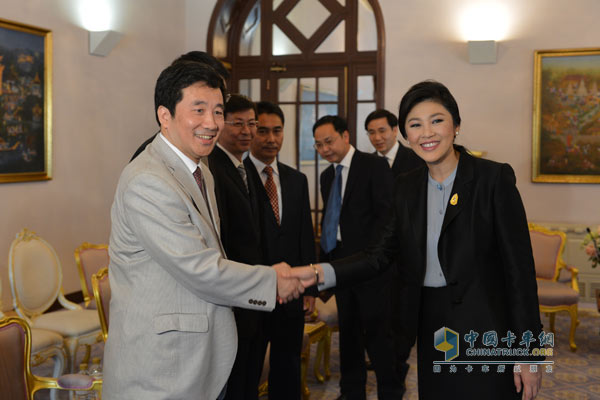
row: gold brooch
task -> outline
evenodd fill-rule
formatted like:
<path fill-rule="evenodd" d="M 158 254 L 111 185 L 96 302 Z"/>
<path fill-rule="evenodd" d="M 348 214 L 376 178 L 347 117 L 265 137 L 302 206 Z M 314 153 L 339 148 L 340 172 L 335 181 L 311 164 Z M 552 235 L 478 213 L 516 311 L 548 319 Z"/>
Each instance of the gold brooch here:
<path fill-rule="evenodd" d="M 455 205 L 458 203 L 458 195 L 456 192 L 452 197 L 450 201 L 450 204 L 454 206 Z"/>

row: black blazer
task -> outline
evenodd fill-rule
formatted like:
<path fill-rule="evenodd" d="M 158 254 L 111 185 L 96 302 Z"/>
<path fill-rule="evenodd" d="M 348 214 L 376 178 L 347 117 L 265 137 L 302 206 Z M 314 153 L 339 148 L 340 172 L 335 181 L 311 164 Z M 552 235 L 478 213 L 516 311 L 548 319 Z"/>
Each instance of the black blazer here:
<path fill-rule="evenodd" d="M 277 163 L 281 187 L 283 212 L 281 216 L 281 225 L 277 224 L 269 199 L 256 167 L 250 158 L 245 158 L 244 164 L 255 185 L 255 192 L 257 196 L 259 212 L 262 248 L 264 261 L 268 266 L 281 262 L 286 262 L 292 266 L 301 266 L 316 262 L 314 234 L 311 215 L 307 179 L 304 174 L 282 163 Z M 310 291 L 306 294 L 316 295 L 316 292 Z"/>
<path fill-rule="evenodd" d="M 392 197 L 393 175 L 385 158 L 355 150 L 350 166 L 343 198 L 339 222 L 342 240 L 341 248 L 334 250 L 336 258 L 344 257 L 355 253 L 365 248 L 377 235 L 378 230 L 385 225 L 385 221 L 388 217 Z M 327 202 L 335 174 L 333 163 L 321 173 L 320 179 L 323 202 L 323 210 L 327 210 Z M 322 254 L 321 260 L 332 258 Z"/>
<path fill-rule="evenodd" d="M 264 263 L 260 245 L 259 212 L 252 177 L 247 173 L 250 192 L 246 191 L 244 183 L 239 173 L 226 153 L 220 147 L 216 146 L 208 157 L 209 168 L 214 177 L 215 185 L 215 192 L 220 220 L 220 236 L 227 258 L 231 260 L 253 265 Z M 253 336 L 257 333 L 260 313 L 240 308 L 234 308 L 238 330 L 238 336 L 243 337 Z"/>
<path fill-rule="evenodd" d="M 209 167 L 215 182 L 215 191 L 220 219 L 220 235 L 228 259 L 249 264 L 263 264 L 263 258 L 260 249 L 260 235 L 258 205 L 252 177 L 247 174 L 248 178 L 249 194 L 239 173 L 226 153 L 216 145 L 208 158 Z"/>
<path fill-rule="evenodd" d="M 516 185 L 516 178 L 510 165 L 473 157 L 458 145 L 460 158 L 451 198 L 456 194 L 457 204 L 448 203 L 438 244 L 439 260 L 448 284 L 452 289 L 453 314 L 448 317 L 448 326 L 460 332 L 495 330 L 504 336 L 509 329 L 520 338 L 523 331 L 531 330 L 536 337 L 541 329 L 533 258 L 525 211 Z M 392 210 L 377 242 L 361 254 L 333 262 L 338 286 L 352 285 L 378 273 L 394 260 L 400 276 L 400 285 L 414 289 L 412 321 L 417 322 L 421 288 L 424 280 L 426 264 L 427 206 L 427 192 L 428 170 L 424 166 L 397 179 Z M 399 296 L 402 290 L 398 289 L 392 295 Z"/>
<path fill-rule="evenodd" d="M 396 177 L 401 174 L 414 170 L 425 165 L 425 162 L 418 156 L 417 156 L 413 150 L 404 146 L 399 141 L 399 148 L 391 168 L 393 173 L 394 177 Z"/>

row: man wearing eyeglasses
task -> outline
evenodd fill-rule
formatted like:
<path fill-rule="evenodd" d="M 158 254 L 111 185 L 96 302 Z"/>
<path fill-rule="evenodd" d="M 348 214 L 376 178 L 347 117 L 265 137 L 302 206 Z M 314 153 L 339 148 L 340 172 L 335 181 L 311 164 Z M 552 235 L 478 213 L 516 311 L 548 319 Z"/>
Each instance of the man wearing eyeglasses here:
<path fill-rule="evenodd" d="M 262 264 L 264 260 L 261 252 L 258 207 L 252 176 L 247 175 L 242 159 L 245 152 L 249 150 L 251 141 L 256 133 L 256 106 L 250 99 L 241 95 L 232 95 L 226 103 L 224 113 L 224 126 L 216 146 L 208 158 L 209 167 L 215 181 L 215 190 L 220 219 L 220 237 L 228 259 L 249 264 Z M 258 398 L 258 388 L 261 367 L 259 346 L 261 335 L 261 327 L 267 314 L 238 308 L 234 308 L 238 337 L 238 349 L 233 368 L 228 381 L 225 400 L 253 400 Z"/>
<path fill-rule="evenodd" d="M 393 174 L 384 158 L 356 150 L 350 143 L 350 135 L 345 120 L 338 116 L 323 116 L 313 126 L 315 148 L 321 156 L 332 164 L 322 172 L 320 178 L 323 209 L 321 236 L 321 261 L 331 261 L 351 255 L 362 250 L 374 240 L 389 214 L 392 196 Z M 389 315 L 390 311 L 389 276 L 385 275 L 348 289 L 336 290 L 335 295 L 337 304 L 340 335 L 340 399 L 366 400 L 365 388 L 367 375 L 364 352 L 366 348 L 377 378 L 377 393 L 379 399 L 401 399 L 404 389 L 395 365 L 393 344 L 390 332 Z"/>

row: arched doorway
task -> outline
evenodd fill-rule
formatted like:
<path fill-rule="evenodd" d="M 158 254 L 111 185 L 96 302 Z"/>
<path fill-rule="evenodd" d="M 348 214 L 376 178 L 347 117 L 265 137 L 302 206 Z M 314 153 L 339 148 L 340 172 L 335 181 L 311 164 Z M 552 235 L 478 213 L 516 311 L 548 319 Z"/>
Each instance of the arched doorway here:
<path fill-rule="evenodd" d="M 384 34 L 383 19 L 378 0 L 218 0 L 214 10 L 208 32 L 207 51 L 231 66 L 230 91 L 245 94 L 254 100 L 268 100 L 280 105 L 286 116 L 284 145 L 279 160 L 297 168 L 307 175 L 314 218 L 314 226 L 318 226 L 318 215 L 322 205 L 319 192 L 319 173 L 329 165 L 320 158 L 313 147 L 312 126 L 319 117 L 329 114 L 336 114 L 348 119 L 352 143 L 360 150 L 373 151 L 362 123 L 370 111 L 383 106 L 384 90 Z"/>

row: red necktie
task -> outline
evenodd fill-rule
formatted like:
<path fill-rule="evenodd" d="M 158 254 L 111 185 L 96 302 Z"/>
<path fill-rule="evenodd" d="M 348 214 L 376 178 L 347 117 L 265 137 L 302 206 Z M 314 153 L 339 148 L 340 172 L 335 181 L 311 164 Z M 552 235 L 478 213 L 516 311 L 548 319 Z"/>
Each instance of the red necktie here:
<path fill-rule="evenodd" d="M 267 178 L 265 184 L 265 188 L 273 210 L 274 215 L 278 225 L 280 224 L 280 220 L 278 198 L 278 194 L 276 185 L 273 178 L 273 168 L 267 165 L 263 170 L 267 174 Z"/>

